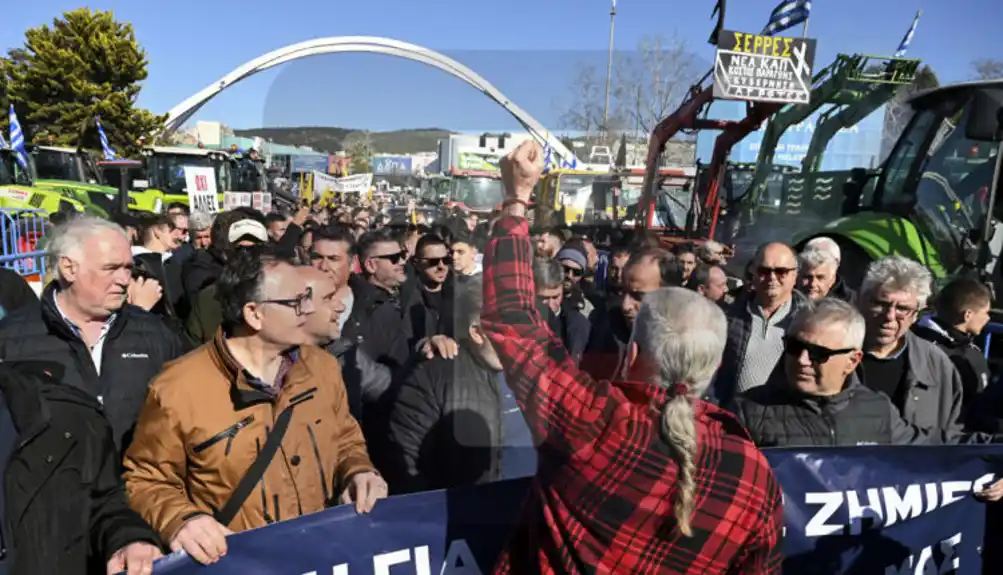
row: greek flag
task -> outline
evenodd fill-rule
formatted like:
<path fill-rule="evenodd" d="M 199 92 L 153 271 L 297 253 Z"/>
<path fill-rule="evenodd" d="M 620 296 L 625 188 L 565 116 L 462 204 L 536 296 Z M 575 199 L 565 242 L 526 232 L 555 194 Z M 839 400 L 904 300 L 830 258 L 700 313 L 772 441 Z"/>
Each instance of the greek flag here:
<path fill-rule="evenodd" d="M 11 147 L 14 151 L 16 160 L 23 170 L 28 170 L 28 157 L 25 145 L 24 136 L 12 103 L 9 108 L 9 116 Z"/>
<path fill-rule="evenodd" d="M 105 159 L 108 161 L 115 160 L 117 155 L 115 150 L 111 146 L 98 116 L 95 119 Z"/>
<path fill-rule="evenodd" d="M 544 166 L 543 173 L 548 173 L 550 170 L 553 162 L 552 155 L 552 149 L 549 145 L 549 140 L 544 147 Z"/>
<path fill-rule="evenodd" d="M 918 11 L 913 21 L 911 26 L 902 40 L 894 56 L 898 58 L 904 57 L 908 49 L 917 27 L 920 16 L 923 11 Z"/>
<path fill-rule="evenodd" d="M 809 19 L 811 8 L 811 0 L 782 0 L 779 5 L 775 8 L 771 14 L 770 20 L 762 32 L 763 35 L 772 35 L 786 30 L 804 22 Z"/>

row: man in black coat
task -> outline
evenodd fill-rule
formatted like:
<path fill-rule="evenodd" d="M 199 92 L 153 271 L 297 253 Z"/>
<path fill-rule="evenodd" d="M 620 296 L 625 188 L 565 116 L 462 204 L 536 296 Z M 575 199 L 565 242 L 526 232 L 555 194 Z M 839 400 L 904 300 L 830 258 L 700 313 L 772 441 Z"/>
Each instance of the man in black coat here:
<path fill-rule="evenodd" d="M 128 574 L 151 573 L 153 560 L 161 555 L 154 532 L 128 505 L 119 472 L 120 458 L 100 405 L 90 394 L 60 383 L 62 367 L 57 363 L 33 362 L 5 362 L 0 365 L 0 476 L 5 487 L 0 493 L 0 540 L 4 553 L 0 554 L 0 572 L 11 575 L 59 574 L 63 575 L 116 573 L 126 570 Z"/>
<path fill-rule="evenodd" d="M 39 360 L 55 362 L 64 367 L 63 383 L 90 394 L 100 403 L 111 424 L 117 446 L 122 450 L 128 444 L 134 424 L 144 400 L 149 382 L 165 364 L 182 354 L 181 342 L 157 317 L 125 302 L 131 279 L 132 257 L 127 237 L 119 226 L 105 220 L 83 216 L 74 219 L 54 232 L 49 244 L 56 278 L 43 292 L 40 305 L 28 305 L 6 316 L 0 323 L 0 356 L 4 361 Z"/>
<path fill-rule="evenodd" d="M 481 330 L 482 287 L 480 278 L 474 278 L 457 286 L 455 291 L 457 352 L 454 358 L 438 356 L 419 365 L 397 391 L 389 415 L 387 444 L 379 443 L 381 449 L 369 451 L 375 463 L 387 480 L 392 493 L 406 493 L 484 483 L 510 478 L 527 476 L 536 473 L 536 454 L 529 429 L 508 388 L 504 383 L 501 363 L 491 344 Z"/>

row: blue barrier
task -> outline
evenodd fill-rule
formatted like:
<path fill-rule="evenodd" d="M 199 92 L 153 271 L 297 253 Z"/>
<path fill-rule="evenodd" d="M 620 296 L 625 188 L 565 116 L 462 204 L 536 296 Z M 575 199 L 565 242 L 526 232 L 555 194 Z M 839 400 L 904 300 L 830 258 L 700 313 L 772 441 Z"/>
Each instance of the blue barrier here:
<path fill-rule="evenodd" d="M 776 449 L 764 450 L 784 491 L 786 528 L 783 540 L 784 572 L 793 575 L 809 573 L 848 574 L 979 573 L 992 546 L 983 547 L 989 506 L 973 497 L 1003 470 L 1003 445 L 916 447 L 878 446 L 811 449 Z M 157 564 L 155 575 L 287 574 L 292 575 L 427 575 L 433 573 L 487 573 L 517 524 L 521 505 L 531 483 L 526 478 L 478 486 L 395 497 L 378 503 L 372 514 L 359 516 L 347 505 L 229 537 L 227 556 L 214 565 L 200 567 L 182 553 L 173 554 Z"/>
<path fill-rule="evenodd" d="M 48 220 L 46 212 L 42 210 L 22 210 L 7 208 L 0 208 L 0 265 L 16 272 L 23 276 L 32 276 L 37 275 L 41 278 L 45 276 L 46 252 L 35 248 L 40 239 L 44 236 Z"/>

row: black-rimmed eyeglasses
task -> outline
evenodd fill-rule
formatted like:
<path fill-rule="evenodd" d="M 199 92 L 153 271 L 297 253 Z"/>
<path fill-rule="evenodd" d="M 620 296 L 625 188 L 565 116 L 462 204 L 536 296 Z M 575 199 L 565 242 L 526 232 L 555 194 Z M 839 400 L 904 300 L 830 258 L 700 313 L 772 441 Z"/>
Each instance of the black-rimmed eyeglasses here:
<path fill-rule="evenodd" d="M 292 309 L 297 316 L 301 316 L 304 315 L 304 304 L 312 300 L 313 294 L 312 287 L 308 287 L 304 292 L 293 298 L 281 299 L 271 299 L 261 300 L 260 303 L 267 304 L 274 304 L 283 306 Z"/>

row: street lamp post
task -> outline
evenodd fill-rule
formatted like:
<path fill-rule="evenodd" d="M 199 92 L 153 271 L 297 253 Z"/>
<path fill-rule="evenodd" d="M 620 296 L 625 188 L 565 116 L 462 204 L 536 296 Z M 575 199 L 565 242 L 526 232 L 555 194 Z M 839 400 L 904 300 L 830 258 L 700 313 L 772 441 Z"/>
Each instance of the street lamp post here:
<path fill-rule="evenodd" d="M 610 100 L 611 82 L 614 34 L 614 25 L 616 10 L 616 0 L 612 0 L 610 16 L 609 44 L 608 55 L 607 73 L 605 95 L 603 131 L 604 135 L 608 135 L 608 123 Z"/>

